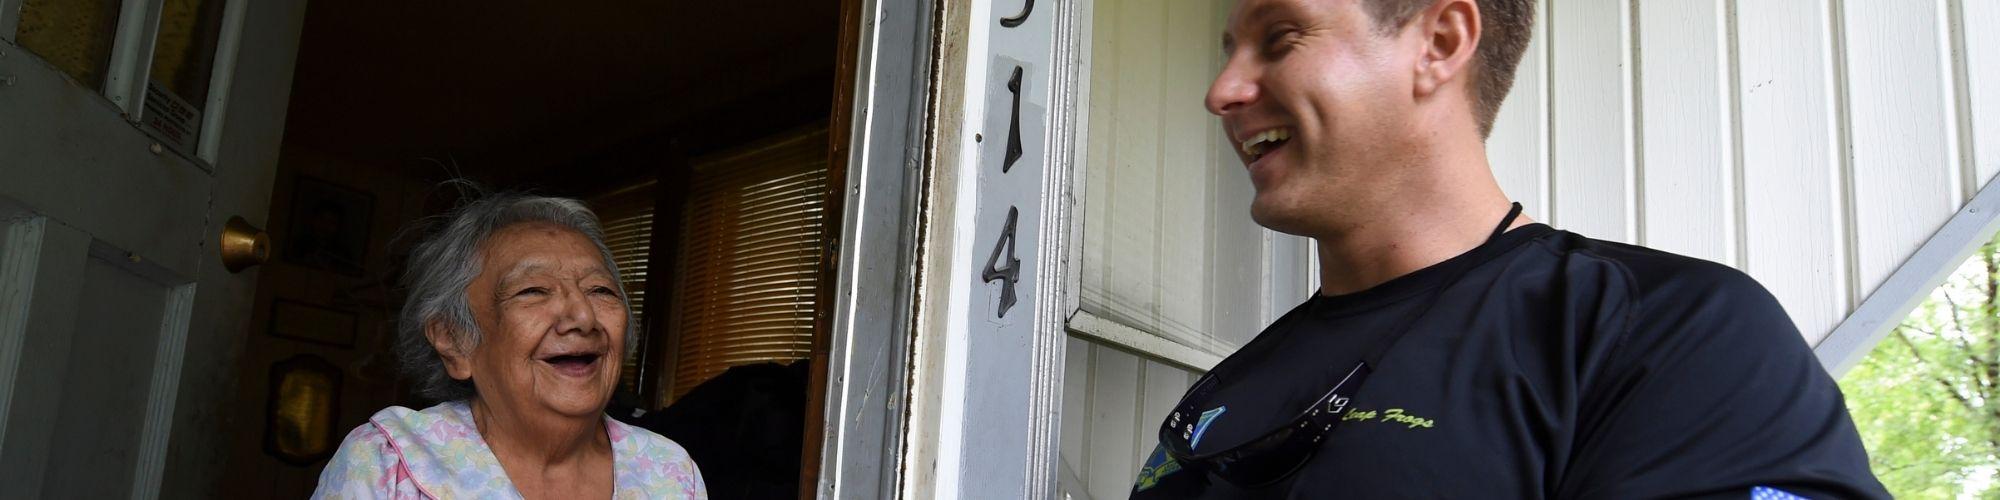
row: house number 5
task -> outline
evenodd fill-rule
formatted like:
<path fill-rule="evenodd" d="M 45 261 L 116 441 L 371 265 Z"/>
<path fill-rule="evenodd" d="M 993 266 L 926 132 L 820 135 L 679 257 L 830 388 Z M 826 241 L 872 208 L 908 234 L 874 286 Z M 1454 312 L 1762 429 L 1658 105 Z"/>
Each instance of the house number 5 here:
<path fill-rule="evenodd" d="M 1022 11 L 1018 14 L 1014 16 L 1000 19 L 1000 23 L 1003 27 L 1012 28 L 1017 27 L 1024 23 L 1033 11 L 1034 5 L 1034 0 L 1025 0 L 1025 4 Z"/>

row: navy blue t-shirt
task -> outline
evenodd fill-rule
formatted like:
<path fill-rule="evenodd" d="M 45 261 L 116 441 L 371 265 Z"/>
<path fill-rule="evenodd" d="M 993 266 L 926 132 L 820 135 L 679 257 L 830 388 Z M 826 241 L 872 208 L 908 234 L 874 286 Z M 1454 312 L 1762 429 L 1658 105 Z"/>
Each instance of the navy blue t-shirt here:
<path fill-rule="evenodd" d="M 1536 223 L 1506 232 L 1472 251 L 1367 290 L 1342 296 L 1316 296 L 1285 315 L 1213 369 L 1219 385 L 1201 411 L 1208 416 L 1194 450 L 1204 452 L 1233 447 L 1288 422 L 1350 370 L 1375 341 L 1407 325 L 1408 331 L 1385 356 L 1311 460 L 1287 480 L 1249 491 L 1173 463 L 1156 450 L 1134 486 L 1133 498 L 1749 498 L 1753 488 L 1770 488 L 1809 498 L 1888 498 L 1868 469 L 1868 460 L 1839 391 L 1774 298 L 1750 277 L 1726 266 L 1631 245 L 1594 240 Z"/>

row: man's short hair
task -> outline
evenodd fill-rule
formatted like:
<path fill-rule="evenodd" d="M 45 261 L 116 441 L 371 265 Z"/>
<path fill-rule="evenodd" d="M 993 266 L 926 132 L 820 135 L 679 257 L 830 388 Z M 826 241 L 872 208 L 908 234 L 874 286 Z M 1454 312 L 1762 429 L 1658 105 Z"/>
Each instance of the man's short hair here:
<path fill-rule="evenodd" d="M 1511 88 L 1517 67 L 1531 38 L 1535 14 L 1534 0 L 1476 0 L 1481 19 L 1482 36 L 1475 54 L 1474 88 L 1474 114 L 1482 137 L 1489 136 L 1501 104 Z M 1419 12 L 1433 4 L 1437 0 L 1357 0 L 1362 2 L 1382 34 L 1391 34 L 1400 30 Z"/>

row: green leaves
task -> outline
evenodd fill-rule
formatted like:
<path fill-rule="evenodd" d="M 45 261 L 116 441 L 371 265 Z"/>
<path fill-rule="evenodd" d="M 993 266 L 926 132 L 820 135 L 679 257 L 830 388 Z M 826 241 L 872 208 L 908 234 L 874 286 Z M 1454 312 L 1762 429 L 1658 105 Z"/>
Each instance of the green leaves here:
<path fill-rule="evenodd" d="M 1980 249 L 1870 353 L 1869 357 L 1840 380 L 1849 409 L 1869 450 L 1872 469 L 1897 498 L 2000 498 L 2000 489 L 1993 484 L 2000 469 L 2000 383 L 2000 248 L 1991 242 Z"/>

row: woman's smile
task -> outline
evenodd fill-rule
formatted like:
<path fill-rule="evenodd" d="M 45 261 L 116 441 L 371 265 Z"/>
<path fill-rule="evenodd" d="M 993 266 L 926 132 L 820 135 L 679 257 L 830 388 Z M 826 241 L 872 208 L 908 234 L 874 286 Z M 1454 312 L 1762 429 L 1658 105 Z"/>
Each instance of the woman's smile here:
<path fill-rule="evenodd" d="M 603 354 L 595 352 L 579 352 L 577 353 L 552 355 L 538 360 L 542 364 L 546 365 L 559 375 L 567 377 L 588 379 L 597 375 L 600 369 L 599 364 Z"/>

